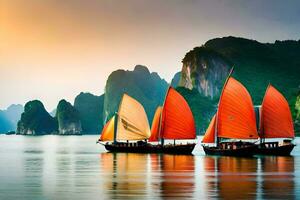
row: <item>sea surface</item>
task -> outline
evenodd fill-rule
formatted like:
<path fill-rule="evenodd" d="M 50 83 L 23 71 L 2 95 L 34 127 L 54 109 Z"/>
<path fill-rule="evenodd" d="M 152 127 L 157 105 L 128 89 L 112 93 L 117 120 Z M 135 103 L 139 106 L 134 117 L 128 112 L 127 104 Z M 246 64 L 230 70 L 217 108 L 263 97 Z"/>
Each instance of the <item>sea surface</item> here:
<path fill-rule="evenodd" d="M 105 199 L 176 199 L 180 198 L 193 199 L 300 199 L 300 138 L 296 139 L 297 146 L 290 157 L 264 157 L 242 158 L 227 157 L 205 156 L 200 145 L 196 146 L 193 156 L 148 154 L 119 153 L 115 154 L 106 152 L 103 146 L 96 145 L 97 136 L 32 136 L 0 135 L 0 199 L 23 199 L 27 200 L 44 199 L 70 199 L 74 200 Z"/>

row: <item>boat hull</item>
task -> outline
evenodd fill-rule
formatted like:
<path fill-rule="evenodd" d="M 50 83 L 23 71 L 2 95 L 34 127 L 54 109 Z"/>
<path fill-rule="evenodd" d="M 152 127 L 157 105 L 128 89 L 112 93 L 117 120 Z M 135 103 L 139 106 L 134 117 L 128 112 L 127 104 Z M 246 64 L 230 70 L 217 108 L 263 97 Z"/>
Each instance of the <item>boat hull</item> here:
<path fill-rule="evenodd" d="M 283 156 L 289 156 L 291 152 L 295 146 L 294 144 L 288 144 L 284 145 L 275 147 L 266 147 L 263 145 L 259 145 L 259 146 L 256 151 L 256 154 L 259 155 L 266 155 Z"/>
<path fill-rule="evenodd" d="M 138 153 L 158 153 L 177 154 L 181 154 L 188 155 L 192 154 L 192 152 L 196 144 L 192 144 L 174 145 L 163 145 L 165 146 L 159 145 L 155 145 L 149 144 L 138 146 L 123 145 L 113 144 L 106 144 L 104 145 L 107 151 L 112 152 L 119 152 Z"/>
<path fill-rule="evenodd" d="M 217 147 L 213 147 L 203 146 L 203 148 L 206 154 L 209 155 L 215 155 L 228 156 L 245 157 L 250 157 L 254 155 L 258 147 L 256 147 L 258 146 L 253 144 L 253 145 L 242 147 L 235 149 L 222 149 Z"/>

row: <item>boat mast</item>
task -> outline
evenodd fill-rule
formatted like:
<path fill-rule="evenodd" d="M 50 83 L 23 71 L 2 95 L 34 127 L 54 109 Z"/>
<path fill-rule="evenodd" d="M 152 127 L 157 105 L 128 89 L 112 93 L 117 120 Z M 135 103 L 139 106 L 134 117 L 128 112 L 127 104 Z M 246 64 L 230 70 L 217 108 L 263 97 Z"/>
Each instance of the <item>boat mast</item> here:
<path fill-rule="evenodd" d="M 118 143 L 117 142 L 117 129 L 118 125 L 117 127 L 118 123 L 118 114 L 116 111 L 115 115 L 114 124 L 114 144 Z"/>
<path fill-rule="evenodd" d="M 121 106 L 124 98 L 124 95 L 127 93 L 124 93 L 121 100 L 119 104 L 118 110 L 119 111 L 115 113 L 114 129 L 114 144 L 118 143 L 117 142 L 117 138 L 118 124 L 118 118 L 120 117 L 118 113 L 119 113 L 120 109 Z"/>
<path fill-rule="evenodd" d="M 167 91 L 165 95 L 164 100 L 162 107 L 162 110 L 160 114 L 159 129 L 158 140 L 161 139 L 161 143 L 163 147 L 164 144 L 164 138 L 161 137 L 162 125 L 163 113 L 164 107 L 166 100 L 166 98 L 168 94 L 171 87 L 169 84 Z"/>
<path fill-rule="evenodd" d="M 217 147 L 219 142 L 218 136 L 218 132 L 217 134 L 218 128 L 218 117 L 219 107 L 222 97 L 224 90 L 228 82 L 228 81 L 232 74 L 234 70 L 234 66 L 233 66 L 230 71 L 226 79 L 223 87 L 221 92 L 218 104 L 218 106 L 216 114 L 216 118 L 215 131 L 215 143 Z"/>

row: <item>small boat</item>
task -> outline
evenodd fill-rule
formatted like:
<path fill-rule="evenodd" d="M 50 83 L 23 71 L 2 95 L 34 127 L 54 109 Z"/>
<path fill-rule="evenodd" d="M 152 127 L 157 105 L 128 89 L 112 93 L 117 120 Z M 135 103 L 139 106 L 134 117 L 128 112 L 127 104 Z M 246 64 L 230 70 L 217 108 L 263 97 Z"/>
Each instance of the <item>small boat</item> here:
<path fill-rule="evenodd" d="M 276 88 L 269 84 L 267 89 L 260 109 L 259 132 L 260 142 L 259 147 L 257 150 L 257 154 L 264 155 L 280 155 L 285 156 L 289 155 L 295 146 L 292 142 L 295 136 L 292 117 L 290 109 L 287 101 L 284 97 Z M 266 139 L 271 139 L 274 141 L 267 142 Z M 280 138 L 284 139 L 280 142 Z"/>
<path fill-rule="evenodd" d="M 195 137 L 196 139 L 196 131 L 194 118 L 191 110 L 188 104 L 184 98 L 176 90 L 169 86 L 165 99 L 163 107 L 158 107 L 155 113 L 152 124 L 151 129 L 151 135 L 149 141 L 154 149 L 158 149 L 158 152 L 164 153 L 177 154 L 191 154 L 196 144 Z M 171 143 L 165 144 L 165 140 L 173 140 L 173 144 Z M 188 142 L 183 143 L 185 139 L 186 140 L 193 140 Z M 178 140 L 182 141 L 179 144 Z"/>
<path fill-rule="evenodd" d="M 202 145 L 204 150 L 207 155 L 243 156 L 252 156 L 258 147 L 255 143 L 258 138 L 255 115 L 251 97 L 246 88 L 238 81 L 231 76 L 232 69 L 225 83 L 220 98 L 218 108 L 207 129 L 202 141 Z"/>
<path fill-rule="evenodd" d="M 146 141 L 150 136 L 150 129 L 147 116 L 143 107 L 138 101 L 126 94 L 124 94 L 120 103 L 118 112 L 107 122 L 102 131 L 101 136 L 97 143 L 103 144 L 108 151 L 113 152 L 135 152 L 140 153 L 147 152 L 151 149 L 151 145 Z"/>

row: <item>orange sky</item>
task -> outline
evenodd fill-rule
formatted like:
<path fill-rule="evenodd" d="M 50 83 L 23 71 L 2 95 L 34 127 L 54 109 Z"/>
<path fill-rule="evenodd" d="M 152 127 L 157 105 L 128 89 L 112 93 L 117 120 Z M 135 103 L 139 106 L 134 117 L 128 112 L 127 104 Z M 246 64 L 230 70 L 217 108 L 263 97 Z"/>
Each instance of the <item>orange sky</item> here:
<path fill-rule="evenodd" d="M 119 68 L 132 70 L 136 64 L 146 65 L 152 71 L 156 71 L 169 82 L 175 73 L 181 69 L 181 60 L 186 52 L 194 47 L 202 44 L 209 39 L 216 37 L 231 35 L 253 38 L 263 41 L 273 41 L 277 39 L 298 39 L 299 28 L 296 23 L 299 18 L 292 16 L 299 13 L 295 5 L 282 6 L 279 1 L 273 1 L 271 13 L 269 5 L 256 2 L 248 3 L 239 3 L 235 1 L 211 0 L 213 1 L 195 0 L 186 1 L 176 0 L 153 1 L 139 0 L 91 0 L 87 1 L 73 0 L 58 1 L 44 0 L 0 0 L 0 110 L 14 103 L 25 104 L 28 100 L 37 99 L 42 100 L 49 111 L 55 108 L 60 99 L 65 98 L 73 103 L 74 97 L 82 91 L 88 91 L 98 95 L 103 93 L 106 79 L 111 72 Z M 277 10 L 281 12 L 279 17 Z M 259 13 L 254 15 L 253 11 Z"/>

